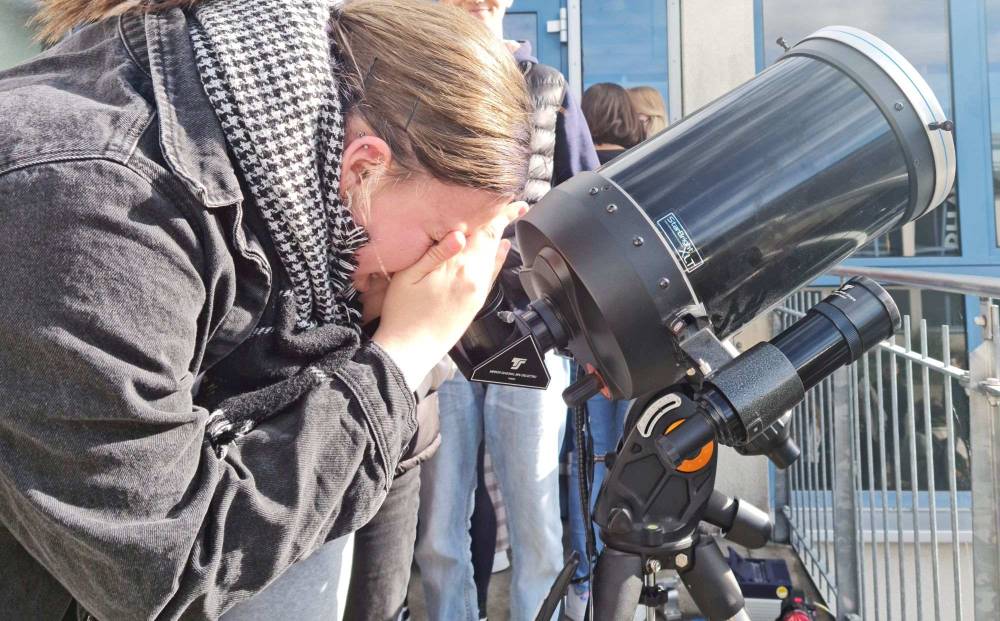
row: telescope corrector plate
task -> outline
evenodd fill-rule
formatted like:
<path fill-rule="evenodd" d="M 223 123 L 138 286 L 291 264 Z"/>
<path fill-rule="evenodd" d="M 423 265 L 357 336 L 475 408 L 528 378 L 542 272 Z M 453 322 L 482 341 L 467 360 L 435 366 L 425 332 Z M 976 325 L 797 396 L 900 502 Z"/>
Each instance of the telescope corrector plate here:
<path fill-rule="evenodd" d="M 931 123 L 941 123 L 947 119 L 937 98 L 928 84 L 915 68 L 889 44 L 868 32 L 848 26 L 831 26 L 819 30 L 806 37 L 801 41 L 813 39 L 829 39 L 851 47 L 865 55 L 880 67 L 898 86 L 906 96 L 910 104 L 923 122 L 934 160 L 935 180 L 934 192 L 929 203 L 919 214 L 924 214 L 943 202 L 953 187 L 956 171 L 956 158 L 954 142 L 948 132 L 928 129 Z"/>

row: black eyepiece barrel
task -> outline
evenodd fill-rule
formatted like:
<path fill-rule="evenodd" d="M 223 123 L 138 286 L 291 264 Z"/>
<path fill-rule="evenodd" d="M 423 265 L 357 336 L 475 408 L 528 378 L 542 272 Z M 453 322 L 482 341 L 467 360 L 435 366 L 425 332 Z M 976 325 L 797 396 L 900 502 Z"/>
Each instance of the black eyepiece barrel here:
<path fill-rule="evenodd" d="M 807 312 L 806 316 L 770 341 L 776 347 L 786 356 L 795 368 L 807 391 L 838 368 L 855 361 L 866 351 L 891 335 L 899 328 L 901 320 L 898 308 L 885 289 L 867 277 L 855 277 Z"/>
<path fill-rule="evenodd" d="M 780 468 L 796 459 L 799 451 L 788 439 L 787 430 L 772 429 L 785 413 L 796 405 L 807 391 L 841 366 L 854 362 L 865 352 L 893 334 L 901 322 L 898 308 L 885 290 L 871 279 L 858 277 L 849 281 L 807 312 L 805 316 L 768 343 L 759 344 L 717 371 L 707 379 L 709 386 L 700 399 L 701 416 L 691 418 L 674 431 L 657 440 L 657 446 L 662 456 L 675 466 L 698 447 L 717 436 L 721 442 L 742 448 L 744 452 L 768 454 Z"/>

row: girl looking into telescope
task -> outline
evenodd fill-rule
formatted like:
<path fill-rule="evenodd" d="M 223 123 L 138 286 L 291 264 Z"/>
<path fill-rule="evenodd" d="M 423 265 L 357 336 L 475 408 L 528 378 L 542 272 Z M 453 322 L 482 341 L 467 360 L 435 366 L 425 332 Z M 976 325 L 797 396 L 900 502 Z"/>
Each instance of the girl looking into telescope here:
<path fill-rule="evenodd" d="M 368 522 L 384 498 L 416 428 L 413 389 L 454 344 L 479 309 L 508 249 L 501 232 L 526 207 L 510 202 L 526 185 L 531 127 L 523 77 L 502 43 L 454 8 L 415 0 L 357 0 L 338 8 L 325 0 L 97 1 L 44 2 L 40 22 L 51 39 L 76 31 L 33 60 L 0 74 L 0 225 L 5 241 L 0 300 L 0 557 L 17 580 L 0 582 L 0 597 L 10 618 L 215 618 L 264 589 L 295 563 Z M 282 611 L 288 617 L 309 618 L 318 593 L 303 592 Z M 362 323 L 380 315 L 381 323 L 370 337 L 362 333 Z"/>

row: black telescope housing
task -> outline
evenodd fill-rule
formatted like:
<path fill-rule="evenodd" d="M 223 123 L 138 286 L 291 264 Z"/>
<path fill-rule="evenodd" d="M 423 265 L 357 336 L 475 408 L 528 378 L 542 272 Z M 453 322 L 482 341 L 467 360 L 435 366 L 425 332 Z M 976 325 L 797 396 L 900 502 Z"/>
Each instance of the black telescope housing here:
<path fill-rule="evenodd" d="M 816 33 L 789 50 L 774 66 L 672 127 L 614 160 L 597 172 L 581 174 L 555 188 L 515 226 L 524 264 L 521 280 L 534 305 L 535 324 L 528 327 L 540 343 L 569 350 L 579 363 L 595 368 L 612 398 L 633 398 L 681 380 L 690 367 L 703 372 L 685 342 L 703 328 L 722 339 L 874 238 L 926 213 L 946 198 L 954 179 L 954 146 L 941 108 L 921 76 L 890 47 L 866 32 L 833 26 Z"/>
<path fill-rule="evenodd" d="M 473 333 L 513 337 L 490 347 L 481 336 L 456 349 L 486 381 L 514 377 L 532 353 L 554 349 L 570 354 L 588 373 L 562 394 L 568 404 L 582 405 L 599 390 L 612 399 L 633 399 L 617 451 L 604 459 L 609 468 L 593 511 L 606 547 L 596 565 L 594 581 L 595 619 L 630 620 L 637 601 L 656 602 L 655 575 L 658 568 L 676 569 L 699 607 L 709 618 L 728 619 L 745 612 L 739 587 L 706 528 L 719 528 L 728 539 L 750 547 L 764 545 L 772 529 L 767 513 L 714 490 L 720 443 L 744 453 L 766 455 L 781 468 L 796 460 L 799 451 L 787 433 L 791 411 L 815 384 L 892 334 L 901 321 L 897 307 L 881 286 L 863 277 L 848 281 L 778 336 L 739 355 L 721 341 L 878 236 L 914 220 L 945 201 L 956 176 L 951 126 L 930 88 L 910 64 L 882 40 L 857 29 L 835 25 L 812 34 L 751 80 L 594 172 L 583 173 L 553 189 L 515 227 L 523 268 L 519 277 L 530 303 L 528 309 L 483 312 Z M 582 408 L 576 413 L 584 428 L 586 416 Z"/>
<path fill-rule="evenodd" d="M 634 399 L 616 452 L 605 459 L 609 469 L 593 510 L 606 547 L 594 569 L 594 619 L 629 620 L 637 602 L 656 602 L 655 575 L 659 568 L 676 569 L 701 611 L 711 619 L 747 618 L 739 587 L 707 528 L 718 528 L 726 538 L 751 548 L 765 544 L 772 530 L 767 513 L 715 489 L 719 445 L 731 445 L 744 454 L 765 454 L 781 468 L 797 459 L 798 449 L 788 436 L 789 414 L 813 385 L 891 335 L 901 322 L 897 307 L 880 285 L 861 277 L 845 283 L 784 332 L 740 354 L 726 348 L 723 339 L 878 236 L 922 216 L 945 200 L 955 181 L 955 156 L 951 127 L 930 88 L 909 63 L 884 42 L 860 30 L 835 25 L 808 36 L 753 79 L 594 172 L 581 174 L 555 188 L 515 225 L 523 267 L 520 277 L 530 308 L 482 315 L 481 322 L 499 321 L 515 334 L 517 357 L 498 354 L 476 367 L 498 375 L 527 358 L 526 339 L 539 351 L 554 349 L 569 353 L 588 373 L 563 394 L 567 402 L 579 406 L 599 390 L 613 399 Z"/>

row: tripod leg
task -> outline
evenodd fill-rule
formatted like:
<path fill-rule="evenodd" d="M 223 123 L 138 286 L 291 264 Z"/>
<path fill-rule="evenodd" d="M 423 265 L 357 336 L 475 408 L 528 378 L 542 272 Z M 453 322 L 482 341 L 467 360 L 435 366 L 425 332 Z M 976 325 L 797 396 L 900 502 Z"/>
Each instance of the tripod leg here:
<path fill-rule="evenodd" d="M 591 588 L 591 597 L 594 605 L 592 619 L 603 621 L 632 621 L 639 602 L 643 586 L 641 557 L 607 548 L 605 548 L 598 557 L 595 570 L 594 583 Z"/>
<path fill-rule="evenodd" d="M 679 568 L 679 574 L 690 595 L 703 614 L 713 621 L 722 621 L 732 619 L 749 619 L 744 608 L 745 602 L 739 586 L 729 566 L 715 542 L 706 536 L 691 551 L 691 555 L 686 568 Z"/>
<path fill-rule="evenodd" d="M 752 549 L 760 548 L 766 545 L 772 535 L 772 524 L 768 514 L 744 500 L 729 497 L 715 489 L 705 507 L 705 512 L 702 519 L 722 529 L 726 539 Z"/>

